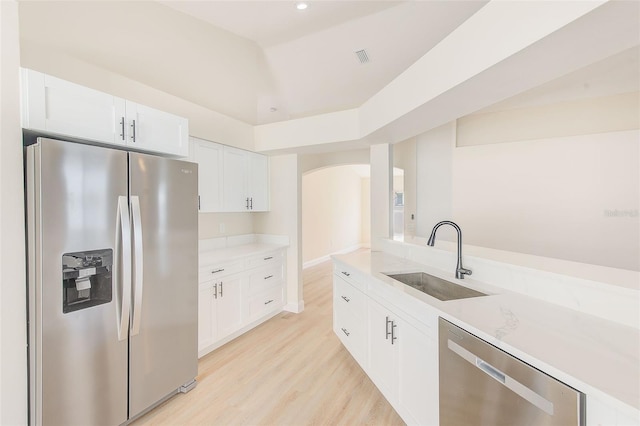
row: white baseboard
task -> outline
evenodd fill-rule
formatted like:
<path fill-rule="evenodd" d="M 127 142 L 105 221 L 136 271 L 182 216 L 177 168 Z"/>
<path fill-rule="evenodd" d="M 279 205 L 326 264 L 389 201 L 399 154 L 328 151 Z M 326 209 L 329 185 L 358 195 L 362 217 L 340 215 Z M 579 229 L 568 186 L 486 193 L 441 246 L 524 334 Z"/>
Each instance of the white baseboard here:
<path fill-rule="evenodd" d="M 354 245 L 326 255 L 309 261 L 303 263 L 303 269 L 305 269 L 317 265 L 326 261 L 330 260 L 332 255 L 345 254 L 355 251 L 366 246 L 364 245 L 366 244 L 361 243 Z"/>
<path fill-rule="evenodd" d="M 284 311 L 295 313 L 301 313 L 304 309 L 304 300 L 301 300 L 296 303 L 290 303 L 286 304 L 283 308 Z"/>

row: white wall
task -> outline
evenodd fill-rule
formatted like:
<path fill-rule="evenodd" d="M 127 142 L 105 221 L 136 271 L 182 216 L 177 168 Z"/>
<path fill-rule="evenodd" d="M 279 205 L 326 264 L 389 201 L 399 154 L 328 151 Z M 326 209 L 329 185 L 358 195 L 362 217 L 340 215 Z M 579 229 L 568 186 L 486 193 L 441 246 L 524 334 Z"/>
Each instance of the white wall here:
<path fill-rule="evenodd" d="M 27 359 L 26 336 L 26 292 L 24 232 L 22 150 L 19 111 L 19 62 L 18 5 L 14 0 L 0 1 L 0 50 L 2 54 L 0 65 L 0 314 L 0 425 L 16 425 L 27 424 Z"/>
<path fill-rule="evenodd" d="M 465 244 L 629 270 L 640 270 L 640 133 L 640 109 L 637 93 L 635 102 L 629 103 L 630 95 L 610 97 L 480 114 L 460 119 L 457 124 L 465 130 L 458 134 L 458 147 L 454 146 L 456 135 L 454 124 L 418 136 L 418 169 L 417 174 L 419 223 L 426 216 L 434 216 L 450 209 L 450 216 L 462 227 Z M 602 112 L 595 120 L 566 119 L 593 110 Z M 431 225 L 418 228 L 417 236 L 428 237 Z M 518 132 L 514 131 L 513 122 L 519 123 Z M 622 110 L 627 119 L 616 117 Z M 629 125 L 637 130 L 626 130 Z M 562 114 L 553 114 L 561 108 Z M 499 140 L 504 143 L 486 143 Z"/>
<path fill-rule="evenodd" d="M 452 207 L 452 151 L 456 135 L 455 123 L 448 123 L 416 137 L 416 156 L 417 160 L 416 173 L 417 188 L 416 195 L 416 208 L 417 214 L 415 235 L 428 237 L 435 224 L 443 220 L 451 220 L 453 216 Z M 456 233 L 449 227 L 439 228 L 437 236 L 438 240 L 455 241 Z"/>
<path fill-rule="evenodd" d="M 361 211 L 362 215 L 361 220 L 361 235 L 360 240 L 363 247 L 368 248 L 372 247 L 371 246 L 371 196 L 370 192 L 371 182 L 370 176 L 361 179 Z"/>
<path fill-rule="evenodd" d="M 640 131 L 626 131 L 545 139 L 459 148 L 454 151 L 453 196 L 453 210 L 455 219 L 464 231 L 466 242 L 473 245 L 631 270 L 640 270 L 640 222 L 639 218 L 640 200 L 639 148 Z"/>
<path fill-rule="evenodd" d="M 174 10 L 154 1 L 31 1 L 19 3 L 22 58 L 30 64 L 46 65 L 55 76 L 57 72 L 82 78 L 66 57 L 72 57 L 157 89 L 224 115 L 248 123 L 255 123 L 257 92 L 268 88 L 268 81 L 262 77 L 268 73 L 260 47 L 252 41 L 211 25 L 197 18 Z M 83 78 L 93 79 L 98 77 L 90 75 Z M 47 63 L 43 63 L 43 54 L 47 57 Z"/>
<path fill-rule="evenodd" d="M 362 202 L 362 177 L 349 166 L 336 166 L 322 169 L 305 174 L 302 178 L 302 235 L 303 259 L 304 263 L 323 259 L 334 253 L 356 248 L 361 245 L 363 221 Z"/>
<path fill-rule="evenodd" d="M 391 211 L 393 198 L 392 193 L 392 189 L 393 151 L 391 145 L 387 144 L 372 145 L 370 152 L 371 178 L 370 184 L 371 188 L 370 206 L 371 212 L 371 250 L 378 250 L 380 246 L 380 239 L 390 239 L 392 230 Z"/>
<path fill-rule="evenodd" d="M 198 218 L 199 227 L 198 230 L 199 240 L 228 236 L 251 234 L 253 233 L 253 221 L 254 213 L 244 213 L 199 213 Z"/>
<path fill-rule="evenodd" d="M 415 236 L 416 230 L 417 197 L 415 176 L 417 172 L 416 145 L 416 138 L 412 138 L 401 143 L 393 145 L 393 162 L 394 166 L 403 170 L 404 174 L 403 178 L 404 182 L 404 236 L 409 238 Z"/>

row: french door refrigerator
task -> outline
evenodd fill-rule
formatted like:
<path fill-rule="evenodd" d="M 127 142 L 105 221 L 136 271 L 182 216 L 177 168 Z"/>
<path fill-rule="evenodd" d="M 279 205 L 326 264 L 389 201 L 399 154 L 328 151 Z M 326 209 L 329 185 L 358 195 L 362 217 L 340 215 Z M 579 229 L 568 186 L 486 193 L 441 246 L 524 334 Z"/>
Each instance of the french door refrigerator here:
<path fill-rule="evenodd" d="M 30 423 L 52 425 L 116 425 L 125 423 L 174 393 L 192 389 L 197 371 L 197 164 L 148 155 L 38 137 L 36 142 L 25 149 L 25 175 L 27 212 Z"/>

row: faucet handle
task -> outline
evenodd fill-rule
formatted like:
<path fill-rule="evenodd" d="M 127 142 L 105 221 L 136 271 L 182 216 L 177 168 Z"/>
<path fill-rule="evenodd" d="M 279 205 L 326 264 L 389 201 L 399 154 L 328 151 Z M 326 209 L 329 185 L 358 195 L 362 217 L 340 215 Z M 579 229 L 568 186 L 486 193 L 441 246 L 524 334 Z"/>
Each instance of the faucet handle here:
<path fill-rule="evenodd" d="M 472 270 L 463 268 L 457 268 L 456 271 L 456 278 L 461 279 L 465 278 L 464 277 L 464 275 L 472 275 Z"/>

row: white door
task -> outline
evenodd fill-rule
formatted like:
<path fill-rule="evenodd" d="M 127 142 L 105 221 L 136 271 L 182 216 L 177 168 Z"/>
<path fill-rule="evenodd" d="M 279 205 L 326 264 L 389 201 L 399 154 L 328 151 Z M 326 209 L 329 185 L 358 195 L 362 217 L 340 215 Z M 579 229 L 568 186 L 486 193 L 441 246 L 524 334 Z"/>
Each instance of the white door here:
<path fill-rule="evenodd" d="M 248 153 L 248 195 L 250 198 L 250 211 L 269 211 L 269 159 L 267 156 L 255 153 Z"/>
<path fill-rule="evenodd" d="M 46 131 L 51 133 L 106 143 L 124 145 L 126 135 L 122 132 L 125 114 L 125 100 L 111 95 L 31 70 L 22 69 L 23 109 L 23 128 Z"/>
<path fill-rule="evenodd" d="M 387 398 L 394 393 L 394 388 L 397 362 L 396 358 L 397 340 L 392 345 L 391 334 L 392 322 L 394 319 L 389 311 L 374 301 L 368 300 L 368 352 L 369 370 L 371 378 L 378 387 Z M 398 336 L 397 327 L 394 331 L 394 335 Z"/>
<path fill-rule="evenodd" d="M 218 281 L 217 318 L 218 327 L 217 340 L 225 337 L 238 330 L 242 324 L 242 275 L 233 275 L 223 278 Z"/>
<path fill-rule="evenodd" d="M 126 101 L 127 131 L 127 145 L 133 148 L 148 151 L 172 154 L 181 157 L 187 157 L 189 153 L 188 142 L 188 120 L 184 118 L 148 107 L 131 101 Z"/>
<path fill-rule="evenodd" d="M 201 212 L 218 212 L 222 211 L 223 177 L 223 149 L 222 145 L 191 138 L 193 150 L 192 157 L 198 164 L 199 208 Z"/>
<path fill-rule="evenodd" d="M 208 283 L 200 286 L 198 298 L 198 350 L 200 351 L 214 342 L 215 338 L 214 331 L 215 333 L 216 322 L 214 306 L 215 301 L 213 291 L 213 282 Z"/>
<path fill-rule="evenodd" d="M 246 156 L 247 152 L 225 146 L 223 154 L 224 161 L 223 194 L 223 199 L 224 211 L 233 212 L 248 211 L 249 202 L 246 190 Z"/>
<path fill-rule="evenodd" d="M 398 396 L 399 402 L 403 407 L 405 412 L 412 416 L 415 423 L 423 425 L 438 424 L 438 358 L 436 342 L 431 338 L 406 322 L 397 322 L 401 335 L 396 342 L 398 346 Z"/>

